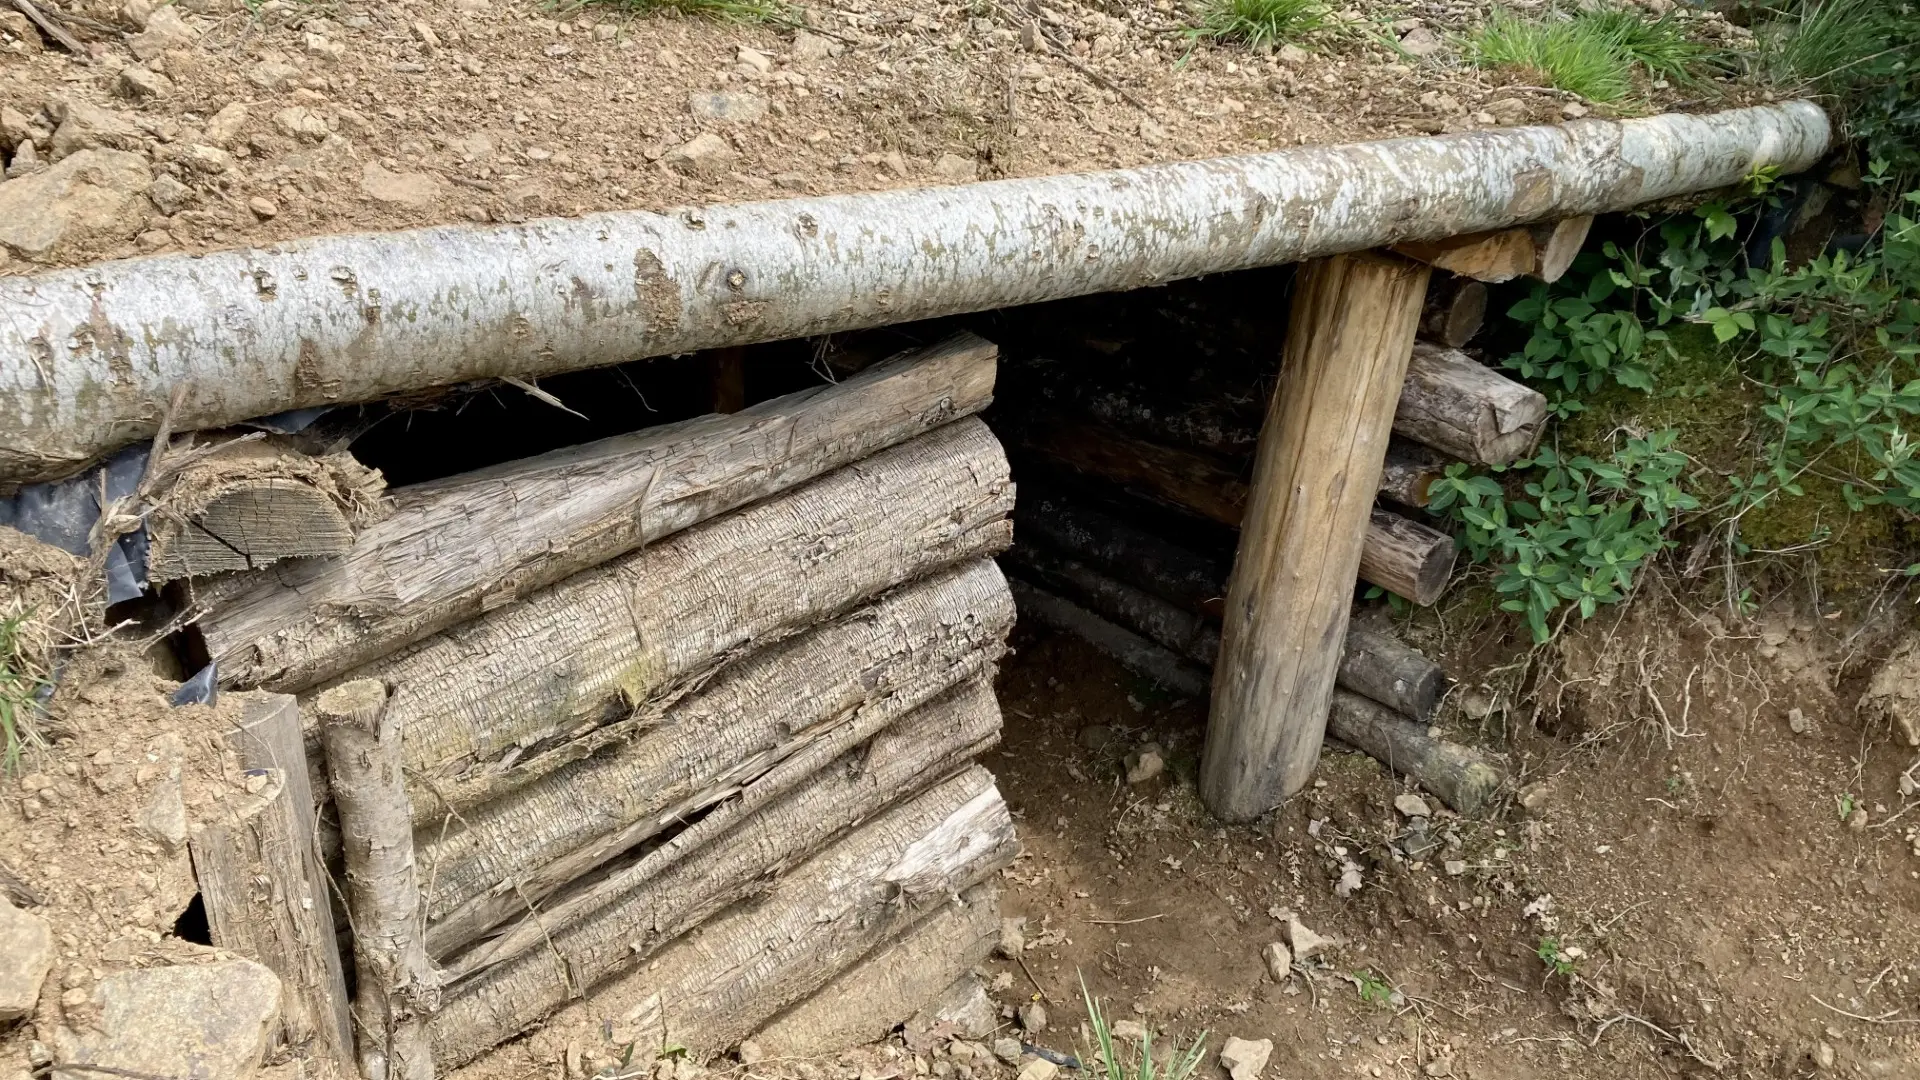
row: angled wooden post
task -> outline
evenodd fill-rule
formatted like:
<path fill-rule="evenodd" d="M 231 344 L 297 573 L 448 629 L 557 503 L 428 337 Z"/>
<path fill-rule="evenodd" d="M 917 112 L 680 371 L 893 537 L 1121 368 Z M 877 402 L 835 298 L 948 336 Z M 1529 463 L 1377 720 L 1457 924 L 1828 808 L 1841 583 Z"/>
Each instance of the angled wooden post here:
<path fill-rule="evenodd" d="M 1346 632 L 1351 600 L 1402 382 L 1408 365 L 1428 283 L 1429 267 L 1389 255 L 1359 252 L 1303 264 L 1297 281 L 1280 376 L 1260 438 L 1253 481 L 1228 594 L 1200 781 L 1200 795 L 1215 815 L 1230 821 L 1245 821 L 1269 810 L 1306 783 L 1317 761 Z"/>

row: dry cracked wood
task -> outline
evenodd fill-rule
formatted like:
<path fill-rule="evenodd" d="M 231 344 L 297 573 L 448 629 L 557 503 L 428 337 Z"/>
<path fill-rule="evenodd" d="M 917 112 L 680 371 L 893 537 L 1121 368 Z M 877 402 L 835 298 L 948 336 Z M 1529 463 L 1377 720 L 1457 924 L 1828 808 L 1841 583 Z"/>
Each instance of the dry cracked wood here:
<path fill-rule="evenodd" d="M 1402 388 L 1395 429 L 1409 438 L 1466 461 L 1498 465 L 1508 464 L 1530 453 L 1541 438 L 1548 412 L 1544 395 L 1498 374 L 1459 351 L 1422 342 L 1416 343 Z"/>
<path fill-rule="evenodd" d="M 1488 302 L 1487 285 L 1472 279 L 1443 273 L 1433 275 L 1422 316 L 1421 331 L 1423 336 L 1452 348 L 1464 346 L 1476 335 L 1484 323 Z"/>
<path fill-rule="evenodd" d="M 856 745 L 950 687 L 990 669 L 1000 656 L 1015 613 L 1005 582 L 993 561 L 982 559 L 895 590 L 870 605 L 729 666 L 700 691 L 680 700 L 638 733 L 619 733 L 600 751 L 463 815 L 448 830 L 428 821 L 416 837 L 433 889 L 427 900 L 429 952 L 441 958 L 597 866 L 747 790 L 764 791 L 770 771 L 820 745 Z"/>
<path fill-rule="evenodd" d="M 157 493 L 147 520 L 150 543 L 148 574 L 155 583 L 232 571 L 257 570 L 284 559 L 337 557 L 350 549 L 357 531 L 376 524 L 389 513 L 383 476 L 344 453 L 313 457 L 293 452 L 273 442 L 250 438 L 236 441 L 190 462 Z"/>
<path fill-rule="evenodd" d="M 407 732 L 406 759 L 419 784 L 460 810 L 501 792 L 499 763 L 526 758 L 604 724 L 625 718 L 637 706 L 680 694 L 731 657 L 765 647 L 906 580 L 1006 547 L 1013 490 L 999 445 L 981 421 L 968 418 L 841 469 L 788 493 L 690 529 L 357 670 L 350 676 L 380 678 L 395 687 L 390 710 Z"/>
<path fill-rule="evenodd" d="M 877 737 L 874 746 L 844 758 L 803 786 L 742 821 L 692 860 L 682 860 L 572 923 L 549 925 L 541 945 L 458 983 L 431 1025 L 436 1052 L 444 1063 L 457 1064 L 518 1033 L 576 995 L 624 970 L 641 969 L 594 994 L 596 1006 L 633 997 L 624 1010 L 649 1040 L 662 1033 L 704 1057 L 729 1045 L 937 905 L 1011 860 L 1016 848 L 1011 819 L 988 774 L 976 766 L 913 796 L 997 737 L 998 711 L 988 684 L 974 680 Z M 695 924 L 702 929 L 697 938 L 682 937 Z"/>
<path fill-rule="evenodd" d="M 200 629 L 228 684 L 298 691 L 699 522 L 789 488 L 979 410 L 991 400 L 997 350 L 977 337 L 962 335 L 836 384 L 785 395 L 729 416 L 710 416 L 600 441 L 394 492 L 394 516 L 360 534 L 349 554 L 337 560 L 278 567 L 204 594 Z"/>

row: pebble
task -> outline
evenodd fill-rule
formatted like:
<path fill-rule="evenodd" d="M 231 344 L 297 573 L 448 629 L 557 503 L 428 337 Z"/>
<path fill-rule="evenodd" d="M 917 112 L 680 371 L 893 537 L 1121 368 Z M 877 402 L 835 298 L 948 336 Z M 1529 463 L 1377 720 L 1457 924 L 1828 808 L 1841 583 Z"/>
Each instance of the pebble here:
<path fill-rule="evenodd" d="M 1338 944 L 1337 939 L 1319 934 L 1307 927 L 1296 917 L 1288 919 L 1286 938 L 1296 959 L 1304 960 L 1323 953 Z"/>
<path fill-rule="evenodd" d="M 277 216 L 279 212 L 277 205 L 272 201 L 262 196 L 253 196 L 248 201 L 248 207 L 256 216 L 263 220 L 269 220 Z"/>
<path fill-rule="evenodd" d="M 1811 724 L 1802 709 L 1796 707 L 1789 710 L 1787 716 L 1789 728 L 1794 734 L 1807 734 L 1811 729 Z"/>
<path fill-rule="evenodd" d="M 1402 815 L 1411 818 L 1425 818 L 1431 816 L 1431 808 L 1424 798 L 1416 794 L 1408 793 L 1403 793 L 1396 796 L 1393 804 L 1396 811 Z"/>
<path fill-rule="evenodd" d="M 43 164 L 39 158 L 36 146 L 32 141 L 24 140 L 19 143 L 12 160 L 7 166 L 6 177 L 13 178 L 24 176 L 39 169 Z"/>
<path fill-rule="evenodd" d="M 963 182 L 970 182 L 977 179 L 977 167 L 973 159 L 950 153 L 944 153 L 933 163 L 932 172 L 942 179 L 958 183 Z"/>
<path fill-rule="evenodd" d="M 1810 1055 L 1816 1068 L 1823 1070 L 1833 1069 L 1837 1059 L 1835 1048 L 1824 1040 L 1816 1043 Z"/>
<path fill-rule="evenodd" d="M 1445 50 L 1445 43 L 1441 37 L 1433 31 L 1423 26 L 1419 26 L 1407 31 L 1400 41 L 1401 48 L 1410 55 L 1419 58 L 1427 58 Z"/>
<path fill-rule="evenodd" d="M 276 130 L 286 136 L 316 142 L 324 140 L 329 132 L 325 119 L 311 109 L 301 106 L 290 106 L 277 111 L 271 119 Z"/>
<path fill-rule="evenodd" d="M 361 191 L 376 202 L 413 207 L 426 207 L 437 201 L 440 195 L 440 181 L 427 173 L 401 173 L 386 169 L 377 162 L 369 161 L 362 168 Z"/>
<path fill-rule="evenodd" d="M 1025 946 L 1024 927 L 1025 919 L 1017 918 L 1002 918 L 997 950 L 1001 955 L 1010 959 L 1018 957 L 1023 953 Z"/>
<path fill-rule="evenodd" d="M 1037 1033 L 1045 1031 L 1048 1025 L 1049 1019 L 1045 1006 L 1039 1002 L 1029 1002 L 1018 1009 L 1018 1018 L 1022 1028 L 1030 1033 Z"/>
<path fill-rule="evenodd" d="M 1276 983 L 1284 983 L 1291 973 L 1292 961 L 1292 953 L 1286 944 L 1279 942 L 1271 942 L 1262 949 L 1262 957 L 1269 974 Z"/>
<path fill-rule="evenodd" d="M 53 942 L 49 925 L 40 916 L 16 908 L 0 896 L 0 1025 L 24 1018 L 32 1013 L 53 959 Z"/>
<path fill-rule="evenodd" d="M 1052 1061 L 1042 1058 L 1036 1058 L 1021 1067 L 1017 1076 L 1017 1080 L 1055 1080 L 1059 1073 L 1059 1066 Z"/>
<path fill-rule="evenodd" d="M 1018 1065 L 1022 1053 L 1019 1041 L 1012 1038 L 1001 1038 L 995 1040 L 992 1045 L 992 1054 L 1003 1063 L 1010 1067 Z"/>
<path fill-rule="evenodd" d="M 799 64 L 815 63 L 841 54 L 843 47 L 829 38 L 803 30 L 796 32 L 792 47 L 791 54 L 794 63 Z"/>
<path fill-rule="evenodd" d="M 768 106 L 766 99 L 754 94 L 739 92 L 696 92 L 689 95 L 689 110 L 698 117 L 723 123 L 751 123 L 759 120 L 767 114 Z"/>
<path fill-rule="evenodd" d="M 186 207 L 193 197 L 192 189 L 170 175 L 162 174 L 154 180 L 146 192 L 147 197 L 160 212 L 170 217 Z"/>
<path fill-rule="evenodd" d="M 757 1042 L 749 1039 L 741 1042 L 737 1049 L 738 1058 L 742 1064 L 750 1066 L 758 1063 L 765 1058 L 765 1054 Z"/>
<path fill-rule="evenodd" d="M 1110 744 L 1115 736 L 1113 729 L 1109 726 L 1096 724 L 1083 727 L 1078 733 L 1077 740 L 1083 748 L 1093 751 L 1098 751 Z"/>
<path fill-rule="evenodd" d="M 1444 863 L 1445 873 L 1450 876 L 1458 876 L 1464 874 L 1468 868 L 1468 864 L 1462 860 L 1449 860 Z"/>
<path fill-rule="evenodd" d="M 1147 743 L 1128 754 L 1125 760 L 1126 780 L 1131 786 L 1146 783 L 1158 777 L 1164 769 L 1164 758 L 1162 748 L 1156 743 Z"/>
<path fill-rule="evenodd" d="M 738 152 L 724 139 L 712 133 L 703 133 L 688 141 L 667 151 L 661 159 L 668 167 L 685 172 L 710 175 L 722 172 L 738 158 Z"/>
<path fill-rule="evenodd" d="M 136 100 L 148 100 L 164 97 L 173 91 L 173 83 L 169 78 L 142 65 L 135 64 L 122 69 L 116 80 L 116 89 L 123 96 Z"/>
<path fill-rule="evenodd" d="M 1257 1080 L 1271 1056 L 1273 1048 L 1272 1039 L 1246 1040 L 1230 1036 L 1222 1047 L 1219 1056 L 1221 1066 L 1228 1071 L 1233 1080 Z"/>
<path fill-rule="evenodd" d="M 128 39 L 128 49 L 141 61 L 151 60 L 168 50 L 194 44 L 200 33 L 185 22 L 176 7 L 170 5 L 151 12 L 144 30 Z"/>
<path fill-rule="evenodd" d="M 224 146 L 230 144 L 245 125 L 249 117 L 249 112 L 245 103 L 233 102 L 222 107 L 209 119 L 203 131 L 203 135 L 207 142 L 216 146 Z"/>
<path fill-rule="evenodd" d="M 1143 1042 L 1148 1036 L 1148 1030 L 1142 1023 L 1129 1019 L 1123 1019 L 1112 1022 L 1110 1029 L 1110 1033 L 1113 1037 L 1124 1041 Z"/>
<path fill-rule="evenodd" d="M 763 75 L 771 72 L 773 68 L 773 60 L 767 55 L 749 47 L 739 46 L 736 52 L 736 64 L 749 69 L 758 74 Z"/>

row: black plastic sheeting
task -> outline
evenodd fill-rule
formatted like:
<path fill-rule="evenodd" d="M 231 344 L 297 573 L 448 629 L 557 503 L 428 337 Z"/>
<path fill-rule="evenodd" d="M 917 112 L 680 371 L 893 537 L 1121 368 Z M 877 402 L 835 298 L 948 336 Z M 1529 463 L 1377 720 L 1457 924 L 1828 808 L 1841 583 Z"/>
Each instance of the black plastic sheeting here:
<path fill-rule="evenodd" d="M 67 480 L 28 485 L 9 498 L 0 499 L 0 525 L 8 526 L 83 558 L 92 554 L 91 532 L 101 516 L 103 495 L 107 504 L 133 496 L 147 468 L 149 448 L 142 446 L 128 448 L 94 469 Z M 141 596 L 146 589 L 148 540 L 143 527 L 119 538 L 107 555 L 105 570 L 107 600 L 110 605 Z"/>

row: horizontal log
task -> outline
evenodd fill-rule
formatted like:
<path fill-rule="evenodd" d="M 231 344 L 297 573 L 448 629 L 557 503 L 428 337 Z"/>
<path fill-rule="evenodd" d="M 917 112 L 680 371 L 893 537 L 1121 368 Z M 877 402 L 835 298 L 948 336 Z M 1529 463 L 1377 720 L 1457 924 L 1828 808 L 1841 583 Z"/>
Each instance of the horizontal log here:
<path fill-rule="evenodd" d="M 1059 550 L 1122 581 L 1134 585 L 1187 610 L 1219 619 L 1232 557 L 1217 557 L 1196 552 L 1049 488 L 1030 482 L 1023 484 L 1015 512 L 1016 532 L 1020 545 L 1032 540 Z"/>
<path fill-rule="evenodd" d="M 230 443 L 187 463 L 154 497 L 147 519 L 149 543 L 148 578 L 155 583 L 233 571 L 257 570 L 284 559 L 332 557 L 348 551 L 357 532 L 390 515 L 383 476 L 343 453 L 313 458 L 255 438 Z"/>
<path fill-rule="evenodd" d="M 887 942 L 754 1033 L 753 1041 L 767 1057 L 793 1059 L 818 1058 L 883 1039 L 894 1029 L 954 989 L 984 996 L 984 989 L 971 970 L 987 958 L 999 941 L 1001 928 L 998 895 L 991 883 L 968 888 L 957 903 L 946 903 L 898 939 Z"/>
<path fill-rule="evenodd" d="M 707 686 L 673 704 L 636 733 L 624 730 L 632 721 L 609 726 L 604 745 L 544 777 L 464 813 L 453 825 L 427 821 L 416 839 L 433 889 L 426 899 L 429 953 L 440 958 L 616 856 L 698 817 L 720 802 L 764 788 L 770 771 L 819 743 L 856 745 L 952 686 L 993 668 L 1015 616 L 1005 581 L 992 561 L 982 559 L 895 590 L 874 603 L 725 667 Z M 416 808 L 433 806 L 431 796 L 416 799 Z"/>
<path fill-rule="evenodd" d="M 941 904 L 1010 862 L 1018 849 L 1010 816 L 986 771 L 974 766 L 918 795 L 894 786 L 881 801 L 911 795 L 807 859 L 791 836 L 821 831 L 807 815 L 757 829 L 758 850 L 745 844 L 730 864 L 715 850 L 660 883 L 645 902 L 622 903 L 555 935 L 559 957 L 540 949 L 450 989 L 430 1027 L 437 1059 L 455 1066 L 522 1031 L 579 993 L 595 988 L 586 1007 L 625 1019 L 636 1031 L 667 1032 L 701 1061 L 734 1044 L 772 1016 L 815 990 L 881 942 L 897 936 Z M 770 853 L 803 863 L 768 883 L 760 878 L 781 864 L 766 861 Z M 597 932 L 596 948 L 560 939 Z M 835 814 L 842 831 L 866 815 Z M 682 937 L 695 923 L 702 928 L 696 939 Z M 606 976 L 630 969 L 631 975 L 609 983 Z M 722 896 L 730 911 L 711 901 Z"/>
<path fill-rule="evenodd" d="M 1394 430 L 1408 438 L 1471 463 L 1507 465 L 1533 451 L 1544 430 L 1548 410 L 1545 396 L 1490 369 L 1458 351 L 1422 342 L 1416 344 L 1402 391 Z"/>
<path fill-rule="evenodd" d="M 1424 337 L 1453 348 L 1465 346 L 1483 326 L 1488 304 L 1488 291 L 1485 284 L 1469 278 L 1448 274 L 1434 274 L 1431 280 L 1421 322 L 1421 333 Z"/>
<path fill-rule="evenodd" d="M 1400 255 L 1478 281 L 1493 283 L 1505 282 L 1532 272 L 1537 262 L 1537 251 L 1531 232 L 1525 227 L 1463 234 L 1437 240 L 1398 243 L 1391 250 Z"/>
<path fill-rule="evenodd" d="M 1793 102 L 1705 115 L 1674 115 L 1325 146 L 1099 173 L 652 212 L 628 211 L 490 227 L 459 226 L 323 237 L 225 253 L 151 256 L 0 281 L 0 401 L 0 483 L 64 476 L 114 448 L 150 438 L 166 418 L 175 431 L 220 427 L 276 412 L 503 376 L 537 376 L 701 349 L 812 336 L 1083 295 L 1582 214 L 1607 212 L 1735 183 L 1762 165 L 1790 174 L 1819 160 L 1833 133 L 1824 111 L 1810 102 Z"/>
<path fill-rule="evenodd" d="M 1454 461 L 1434 449 L 1397 436 L 1390 438 L 1383 466 L 1382 478 L 1379 490 L 1382 497 L 1411 508 L 1425 508 L 1430 504 L 1432 486 L 1445 476 L 1446 469 Z"/>
<path fill-rule="evenodd" d="M 1430 735 L 1426 724 L 1407 720 L 1376 702 L 1350 692 L 1336 691 L 1327 722 L 1327 734 L 1360 750 L 1414 780 L 1459 813 L 1472 813 L 1488 805 L 1506 781 L 1505 771 L 1475 749 Z"/>
<path fill-rule="evenodd" d="M 1425 720 L 1409 720 L 1389 706 L 1345 687 L 1345 680 L 1333 695 L 1326 732 L 1418 782 L 1459 812 L 1466 813 L 1484 806 L 1504 781 L 1504 772 L 1475 749 L 1429 736 Z M 1016 578 L 1010 584 L 1021 616 L 1082 639 L 1136 673 L 1178 690 L 1168 679 L 1168 673 L 1184 672 L 1183 679 L 1204 685 L 1209 675 L 1176 653 L 1049 592 Z M 1406 652 L 1412 651 L 1382 635 L 1374 636 Z M 1421 667 L 1419 662 L 1406 665 L 1412 672 Z M 1404 692 L 1390 687 L 1388 696 Z"/>
<path fill-rule="evenodd" d="M 1219 652 L 1219 631 L 1214 622 L 1060 551 L 1028 540 L 1016 544 L 1001 559 L 1013 573 L 1125 630 L 1131 631 L 1201 668 L 1211 669 Z M 1402 714 L 1423 720 L 1432 717 L 1447 686 L 1442 668 L 1392 637 L 1349 626 L 1336 679 L 1337 685 L 1385 704 Z M 1120 524 L 1122 537 L 1133 531 Z"/>
<path fill-rule="evenodd" d="M 771 644 L 907 580 L 1005 548 L 1010 539 L 1013 492 L 1004 455 L 985 425 L 971 417 L 865 459 L 775 498 L 694 527 L 348 673 L 349 678 L 378 678 L 395 687 L 389 714 L 404 725 L 409 776 L 457 811 L 499 795 L 505 768 L 630 714 L 635 707 L 676 697 L 733 656 Z"/>
<path fill-rule="evenodd" d="M 964 333 L 841 382 L 776 398 L 729 416 L 709 416 L 623 435 L 396 491 L 392 517 L 362 532 L 343 559 L 302 563 L 201 590 L 199 629 L 227 684 L 298 691 L 697 523 L 787 489 L 979 410 L 991 400 L 997 354 L 993 344 Z"/>
<path fill-rule="evenodd" d="M 1249 489 L 1237 473 L 1210 455 L 1153 444 L 1075 421 L 1024 424 L 1016 436 L 1020 451 L 1230 527 L 1239 528 Z M 1384 510 L 1374 509 L 1365 539 L 1360 577 L 1421 605 L 1431 605 L 1443 592 L 1454 561 L 1453 542 L 1448 534 Z"/>

